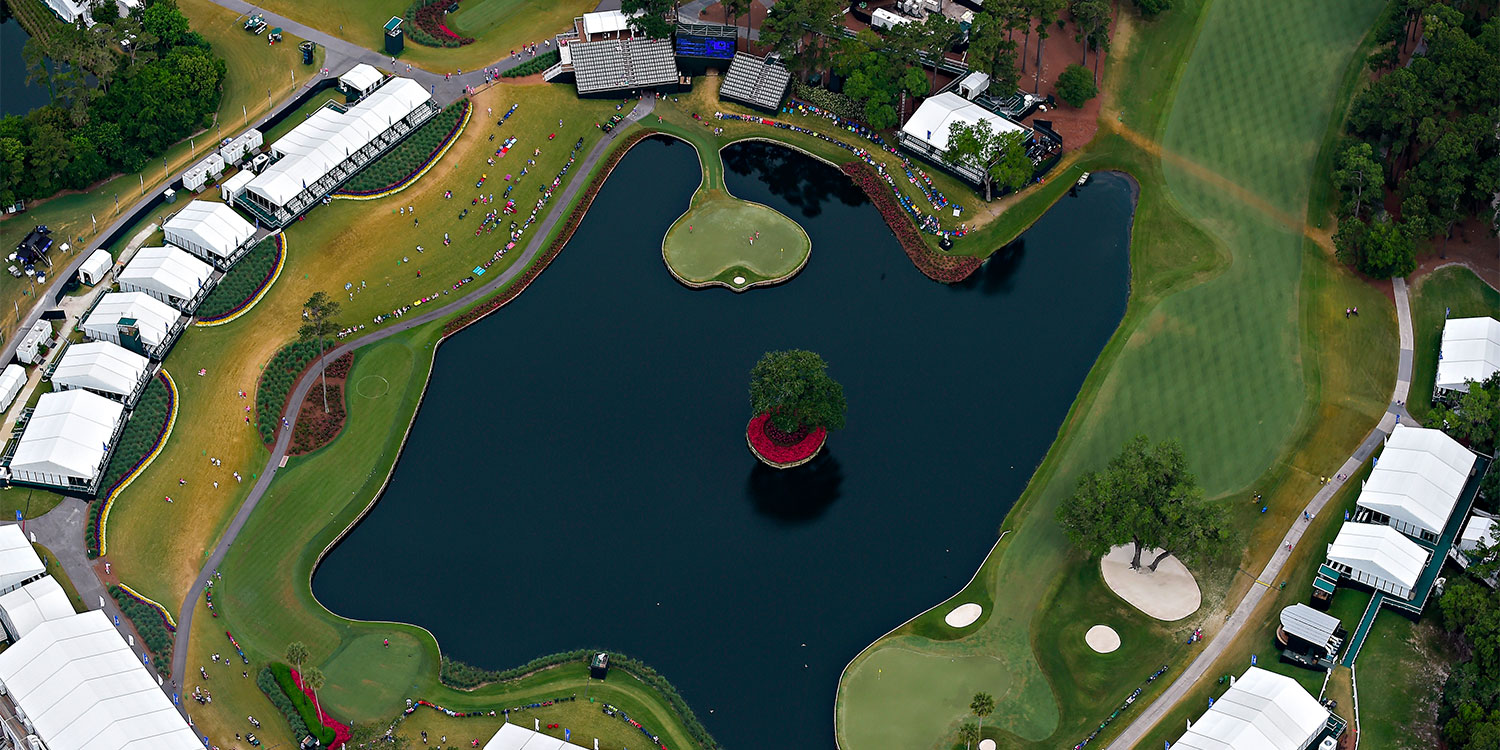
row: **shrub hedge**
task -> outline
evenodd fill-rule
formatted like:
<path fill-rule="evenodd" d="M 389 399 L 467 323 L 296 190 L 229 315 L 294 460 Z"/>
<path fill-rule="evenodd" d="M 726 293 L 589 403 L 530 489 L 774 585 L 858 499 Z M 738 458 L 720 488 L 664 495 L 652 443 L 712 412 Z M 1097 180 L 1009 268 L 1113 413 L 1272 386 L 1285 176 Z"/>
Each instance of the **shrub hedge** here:
<path fill-rule="evenodd" d="M 232 267 L 203 301 L 195 314 L 201 319 L 214 319 L 228 314 L 255 296 L 274 271 L 279 253 L 274 236 L 267 236 Z"/>
<path fill-rule="evenodd" d="M 161 674 L 170 674 L 173 643 L 173 636 L 167 629 L 160 612 L 148 605 L 137 600 L 118 586 L 112 585 L 107 589 L 127 618 L 131 620 L 144 642 L 146 647 L 153 655 L 152 665 Z"/>
<path fill-rule="evenodd" d="M 846 95 L 833 92 L 825 88 L 807 85 L 793 79 L 792 88 L 795 97 L 846 119 L 861 123 L 867 122 L 863 105 Z"/>
<path fill-rule="evenodd" d="M 522 77 L 542 72 L 560 61 L 560 51 L 554 50 L 538 55 L 515 67 L 501 73 L 502 77 Z"/>
<path fill-rule="evenodd" d="M 318 356 L 319 344 L 313 341 L 299 341 L 287 345 L 277 352 L 263 370 L 256 392 L 256 413 L 257 425 L 264 443 L 271 444 L 274 440 L 289 393 L 297 379 Z"/>
<path fill-rule="evenodd" d="M 270 666 L 265 666 L 257 675 L 256 684 L 272 703 L 283 715 L 290 727 L 293 737 L 299 739 L 309 734 L 307 727 L 296 707 L 278 683 Z"/>
<path fill-rule="evenodd" d="M 340 192 L 365 194 L 383 191 L 402 182 L 421 169 L 436 152 L 440 150 L 462 121 L 465 109 L 469 104 L 468 99 L 461 99 L 424 123 L 400 143 L 377 159 L 369 163 L 346 182 Z"/>
<path fill-rule="evenodd" d="M 99 553 L 100 521 L 104 500 L 124 478 L 152 451 L 165 428 L 171 409 L 171 394 L 163 379 L 159 376 L 152 379 L 143 392 L 128 420 L 115 451 L 112 455 L 101 484 L 99 496 L 90 503 L 85 535 L 86 549 L 90 559 L 98 558 Z"/>
<path fill-rule="evenodd" d="M 291 674 L 291 668 L 282 663 L 273 662 L 268 667 L 284 696 L 289 699 L 307 732 L 320 741 L 324 747 L 330 746 L 336 737 L 334 730 L 322 724 L 316 708 L 313 703 L 299 687 Z"/>

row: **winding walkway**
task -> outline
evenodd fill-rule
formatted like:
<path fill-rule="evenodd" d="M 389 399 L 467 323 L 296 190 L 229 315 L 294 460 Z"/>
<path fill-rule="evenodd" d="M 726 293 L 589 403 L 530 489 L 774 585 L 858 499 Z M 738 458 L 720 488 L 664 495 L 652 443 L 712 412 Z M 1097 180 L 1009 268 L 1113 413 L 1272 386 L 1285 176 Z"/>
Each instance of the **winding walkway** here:
<path fill-rule="evenodd" d="M 1205 675 L 1249 624 L 1268 592 L 1273 590 L 1294 549 L 1301 541 L 1307 525 L 1299 516 L 1288 530 L 1261 573 L 1219 631 L 1154 702 L 1145 707 L 1109 746 L 1107 750 L 1129 750 L 1137 746 L 1148 732 L 1170 712 Z M 1408 289 L 1404 279 L 1396 278 L 1393 283 L 1399 333 L 1399 355 L 1397 380 L 1390 403 L 1378 424 L 1337 470 L 1335 478 L 1319 490 L 1306 505 L 1305 512 L 1315 515 L 1321 512 L 1347 480 L 1360 467 L 1390 434 L 1400 419 L 1412 420 L 1405 407 L 1411 384 L 1414 355 L 1414 340 Z"/>

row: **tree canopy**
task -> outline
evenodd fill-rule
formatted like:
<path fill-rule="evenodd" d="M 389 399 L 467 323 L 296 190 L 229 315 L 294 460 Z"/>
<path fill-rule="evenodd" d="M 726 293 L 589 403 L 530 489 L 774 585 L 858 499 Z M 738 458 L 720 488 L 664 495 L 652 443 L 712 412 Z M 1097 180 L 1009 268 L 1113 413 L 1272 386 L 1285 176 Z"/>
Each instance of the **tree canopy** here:
<path fill-rule="evenodd" d="M 1493 544 L 1483 544 L 1463 577 L 1447 585 L 1439 601 L 1444 626 L 1450 633 L 1450 637 L 1463 646 L 1459 651 L 1470 655 L 1450 672 L 1446 681 L 1438 718 L 1449 747 L 1455 750 L 1492 750 L 1500 745 L 1500 591 L 1483 583 L 1482 579 L 1495 575 L 1500 562 L 1496 555 L 1500 548 Z"/>
<path fill-rule="evenodd" d="M 1204 501 L 1202 491 L 1188 467 L 1181 445 L 1174 439 L 1153 444 L 1143 435 L 1130 440 L 1104 470 L 1086 473 L 1058 510 L 1057 517 L 1072 542 L 1090 555 L 1103 556 L 1113 547 L 1125 544 L 1134 545 L 1132 567 L 1139 569 L 1144 548 L 1158 548 L 1163 551 L 1148 566 L 1151 571 L 1169 554 L 1192 558 L 1209 550 L 1225 536 L 1225 516 L 1221 507 Z"/>
<path fill-rule="evenodd" d="M 1078 64 L 1073 64 L 1066 67 L 1056 80 L 1056 87 L 1057 97 L 1073 107 L 1081 107 L 1089 100 L 1097 95 L 1097 88 L 1094 83 L 1093 76 L 1088 69 Z"/>
<path fill-rule="evenodd" d="M 1025 135 L 1019 131 L 995 131 L 988 120 L 981 120 L 971 125 L 956 120 L 951 124 L 948 145 L 942 157 L 948 164 L 977 166 L 984 171 L 984 184 L 987 200 L 991 198 L 996 186 L 1002 193 L 1016 190 L 1024 186 L 1034 174 L 1035 166 L 1026 152 Z"/>
<path fill-rule="evenodd" d="M 837 430 L 844 426 L 847 406 L 842 386 L 826 374 L 827 364 L 818 354 L 804 350 L 766 352 L 751 370 L 750 396 L 752 415 L 770 413 L 773 426 L 785 432 L 793 432 L 801 428 Z"/>
<path fill-rule="evenodd" d="M 628 17 L 630 26 L 637 31 L 653 39 L 669 39 L 675 29 L 676 3 L 671 0 L 622 0 L 620 9 Z"/>

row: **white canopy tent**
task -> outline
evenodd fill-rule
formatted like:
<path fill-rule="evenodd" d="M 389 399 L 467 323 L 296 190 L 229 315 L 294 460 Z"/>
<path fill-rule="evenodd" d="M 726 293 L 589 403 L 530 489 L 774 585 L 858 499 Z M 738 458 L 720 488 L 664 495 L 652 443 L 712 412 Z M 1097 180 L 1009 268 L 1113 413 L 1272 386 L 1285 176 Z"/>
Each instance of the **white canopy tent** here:
<path fill-rule="evenodd" d="M 1329 654 L 1336 652 L 1343 641 L 1336 635 L 1342 624 L 1337 618 L 1302 603 L 1297 603 L 1282 609 L 1279 617 L 1281 630 L 1285 633 L 1322 648 Z"/>
<path fill-rule="evenodd" d="M 63 487 L 89 487 L 102 473 L 118 427 L 124 414 L 124 405 L 85 390 L 76 389 L 42 395 L 10 461 L 9 470 L 16 481 Z"/>
<path fill-rule="evenodd" d="M 95 22 L 89 13 L 89 3 L 76 0 L 46 0 L 46 4 L 61 20 L 70 25 L 75 24 L 78 20 L 82 20 L 87 28 L 94 26 Z"/>
<path fill-rule="evenodd" d="M 1445 321 L 1434 388 L 1440 392 L 1468 392 L 1468 382 L 1482 382 L 1500 370 L 1500 321 L 1487 317 L 1449 319 Z"/>
<path fill-rule="evenodd" d="M 1500 523 L 1493 518 L 1476 515 L 1470 518 L 1458 540 L 1457 547 L 1461 553 L 1475 552 L 1482 543 L 1493 549 L 1500 545 Z"/>
<path fill-rule="evenodd" d="M 167 243 L 184 249 L 210 262 L 233 260 L 237 255 L 237 251 L 252 239 L 256 231 L 254 226 L 225 204 L 206 200 L 193 200 L 164 224 L 165 238 Z"/>
<path fill-rule="evenodd" d="M 165 246 L 141 248 L 118 276 L 121 290 L 143 292 L 160 301 L 187 312 L 191 311 L 207 289 L 214 270 L 210 265 L 175 247 Z"/>
<path fill-rule="evenodd" d="M 37 580 L 0 597 L 0 622 L 12 639 L 19 640 L 42 623 L 76 614 L 72 604 L 58 582 L 51 575 L 46 575 Z"/>
<path fill-rule="evenodd" d="M 1375 513 L 1380 521 L 1412 537 L 1436 542 L 1448 522 L 1477 459 L 1474 454 L 1440 430 L 1396 424 L 1368 479 L 1363 483 L 1357 505 Z"/>
<path fill-rule="evenodd" d="M 992 132 L 1026 132 L 1025 128 L 968 100 L 954 92 L 948 91 L 926 99 L 900 130 L 909 136 L 922 141 L 941 151 L 946 151 L 952 124 L 956 122 L 971 126 L 981 121 L 990 122 Z"/>
<path fill-rule="evenodd" d="M 380 83 L 384 77 L 379 70 L 366 63 L 360 63 L 339 77 L 339 83 L 347 90 L 356 91 L 362 94 L 366 94 Z"/>
<path fill-rule="evenodd" d="M 134 399 L 146 382 L 150 372 L 149 359 L 106 340 L 72 344 L 67 348 L 52 375 L 52 381 L 59 390 L 84 389 L 128 403 Z"/>
<path fill-rule="evenodd" d="M 1354 580 L 1403 599 L 1410 599 L 1429 557 L 1427 550 L 1388 526 L 1368 523 L 1344 522 L 1335 540 L 1328 547 L 1327 559 L 1332 566 Z"/>
<path fill-rule="evenodd" d="M 27 380 L 26 370 L 18 364 L 10 363 L 0 373 L 0 412 L 3 412 L 9 408 Z"/>
<path fill-rule="evenodd" d="M 1304 750 L 1323 732 L 1330 713 L 1292 678 L 1251 666 L 1239 679 L 1232 678 L 1231 687 L 1194 723 L 1190 723 L 1187 732 L 1171 746 L 1176 750 Z"/>
<path fill-rule="evenodd" d="M 220 184 L 221 198 L 227 203 L 232 202 L 242 194 L 249 183 L 256 177 L 255 173 L 247 168 L 236 173 Z"/>
<path fill-rule="evenodd" d="M 8 593 L 45 574 L 45 568 L 34 548 L 17 524 L 0 525 L 0 594 Z"/>
<path fill-rule="evenodd" d="M 0 655 L 0 685 L 33 725 L 35 734 L 53 750 L 201 750 L 205 747 L 143 665 L 141 656 L 133 652 L 102 610 L 95 610 L 42 623 Z"/>
<path fill-rule="evenodd" d="M 594 35 L 600 35 L 619 34 L 630 30 L 630 20 L 633 16 L 628 16 L 619 9 L 584 13 L 582 17 L 582 24 L 586 42 Z"/>
<path fill-rule="evenodd" d="M 107 250 L 97 249 L 89 256 L 79 268 L 79 275 L 82 282 L 91 286 L 98 284 L 106 278 L 113 265 L 113 258 Z"/>
<path fill-rule="evenodd" d="M 121 320 L 134 320 L 139 332 L 140 339 L 148 355 L 158 357 L 166 354 L 162 350 L 175 333 L 181 312 L 142 292 L 112 292 L 103 296 L 83 321 L 81 328 L 88 337 L 96 341 L 107 341 L 124 346 L 121 334 Z"/>
<path fill-rule="evenodd" d="M 484 746 L 483 750 L 573 750 L 581 746 L 531 730 L 517 724 L 503 724 L 497 732 Z"/>

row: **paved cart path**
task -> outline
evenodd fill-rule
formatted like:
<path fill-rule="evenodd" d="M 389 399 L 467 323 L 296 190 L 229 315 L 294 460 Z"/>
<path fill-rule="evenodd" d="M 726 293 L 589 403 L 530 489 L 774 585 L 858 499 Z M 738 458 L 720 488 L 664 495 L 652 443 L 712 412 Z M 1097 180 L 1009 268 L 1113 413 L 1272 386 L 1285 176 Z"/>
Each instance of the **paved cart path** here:
<path fill-rule="evenodd" d="M 1109 746 L 1107 750 L 1129 750 L 1137 746 L 1148 732 L 1187 695 L 1247 626 L 1268 592 L 1273 590 L 1292 552 L 1300 542 L 1307 525 L 1299 515 L 1294 521 L 1254 584 L 1234 609 L 1227 622 L 1156 700 L 1144 708 Z M 1305 512 L 1315 515 L 1321 511 L 1345 483 L 1347 479 L 1391 433 L 1400 419 L 1414 423 L 1405 407 L 1411 383 L 1414 353 L 1414 340 L 1408 289 L 1404 279 L 1393 279 L 1399 334 L 1398 377 L 1390 403 L 1379 423 L 1337 470 L 1335 478 L 1319 490 L 1306 505 Z"/>

